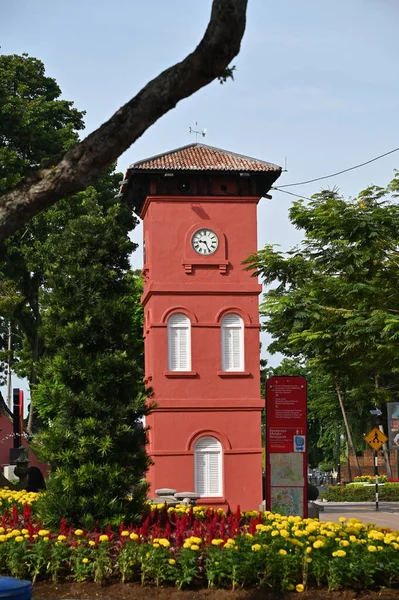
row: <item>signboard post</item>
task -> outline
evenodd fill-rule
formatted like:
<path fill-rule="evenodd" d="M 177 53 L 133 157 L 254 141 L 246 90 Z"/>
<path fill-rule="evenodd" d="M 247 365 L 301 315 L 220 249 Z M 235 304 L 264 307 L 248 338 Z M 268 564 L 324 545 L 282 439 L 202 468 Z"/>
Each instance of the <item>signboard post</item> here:
<path fill-rule="evenodd" d="M 378 476 L 378 457 L 377 452 L 389 438 L 377 427 L 373 427 L 373 428 L 363 439 L 373 448 L 374 452 L 374 464 L 375 486 L 375 499 L 376 511 L 380 510 L 379 509 L 379 496 L 378 483 L 379 485 Z"/>
<path fill-rule="evenodd" d="M 281 376 L 276 376 L 268 379 L 266 383 L 266 508 L 272 512 L 288 515 L 297 515 L 307 518 L 307 386 L 305 378 L 301 377 Z"/>

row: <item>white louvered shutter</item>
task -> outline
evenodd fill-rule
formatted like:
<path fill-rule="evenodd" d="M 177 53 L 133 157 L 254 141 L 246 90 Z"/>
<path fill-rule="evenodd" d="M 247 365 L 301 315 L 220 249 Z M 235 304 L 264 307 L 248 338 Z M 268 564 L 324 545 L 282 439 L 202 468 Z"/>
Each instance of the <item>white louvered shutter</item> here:
<path fill-rule="evenodd" d="M 168 369 L 171 371 L 191 371 L 191 355 L 190 332 L 190 321 L 188 317 L 181 313 L 176 313 L 169 318 L 168 323 Z"/>
<path fill-rule="evenodd" d="M 200 496 L 215 497 L 222 495 L 222 450 L 220 442 L 215 437 L 207 436 L 199 439 L 195 445 L 194 452 L 195 486 L 196 493 L 200 494 Z"/>
<path fill-rule="evenodd" d="M 222 371 L 244 371 L 244 331 L 243 322 L 240 316 L 232 313 L 233 314 L 227 314 L 222 320 L 221 336 L 222 354 Z"/>

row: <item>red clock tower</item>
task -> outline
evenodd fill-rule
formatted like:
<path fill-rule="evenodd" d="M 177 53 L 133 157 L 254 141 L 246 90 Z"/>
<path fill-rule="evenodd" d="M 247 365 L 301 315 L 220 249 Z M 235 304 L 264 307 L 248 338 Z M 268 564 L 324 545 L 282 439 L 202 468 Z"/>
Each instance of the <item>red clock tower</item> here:
<path fill-rule="evenodd" d="M 255 510 L 262 499 L 262 476 L 261 413 L 265 403 L 260 397 L 259 366 L 259 328 L 258 297 L 262 286 L 242 267 L 242 261 L 257 250 L 257 202 L 266 194 L 281 172 L 281 168 L 273 164 L 201 144 L 195 143 L 136 163 L 129 168 L 122 186 L 122 193 L 143 220 L 145 252 L 144 261 L 144 294 L 145 379 L 154 391 L 156 407 L 147 419 L 149 430 L 149 453 L 154 463 L 148 474 L 152 495 L 157 488 L 171 487 L 181 491 L 196 491 L 202 504 Z"/>

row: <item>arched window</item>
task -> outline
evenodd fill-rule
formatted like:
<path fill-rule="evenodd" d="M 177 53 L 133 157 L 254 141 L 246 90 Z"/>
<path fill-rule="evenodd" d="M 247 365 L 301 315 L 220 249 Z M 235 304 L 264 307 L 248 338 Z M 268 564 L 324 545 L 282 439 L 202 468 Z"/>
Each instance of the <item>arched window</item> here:
<path fill-rule="evenodd" d="M 244 326 L 242 318 L 238 314 L 230 313 L 223 317 L 221 325 L 221 339 L 222 371 L 244 371 Z"/>
<path fill-rule="evenodd" d="M 222 448 L 220 442 L 215 438 L 208 435 L 197 440 L 194 447 L 194 462 L 195 484 L 195 491 L 202 497 L 213 497 L 222 496 Z"/>
<path fill-rule="evenodd" d="M 191 371 L 191 333 L 190 320 L 184 313 L 174 313 L 168 320 L 167 326 L 168 334 L 168 371 Z"/>

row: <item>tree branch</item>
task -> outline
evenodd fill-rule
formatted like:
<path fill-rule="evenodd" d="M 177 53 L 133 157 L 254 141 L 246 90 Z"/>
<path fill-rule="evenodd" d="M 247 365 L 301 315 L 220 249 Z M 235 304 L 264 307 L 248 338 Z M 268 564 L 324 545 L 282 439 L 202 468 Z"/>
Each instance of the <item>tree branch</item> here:
<path fill-rule="evenodd" d="M 27 180 L 10 192 L 0 198 L 0 240 L 14 233 L 28 220 L 60 199 L 65 198 L 82 190 L 100 178 L 103 172 L 153 124 L 163 115 L 176 106 L 179 101 L 191 95 L 217 78 L 223 76 L 232 59 L 238 54 L 245 29 L 247 0 L 214 0 L 209 23 L 203 38 L 195 50 L 182 61 L 166 70 L 146 85 L 139 93 L 120 109 L 105 123 L 69 151 L 60 159 L 33 173 Z"/>

